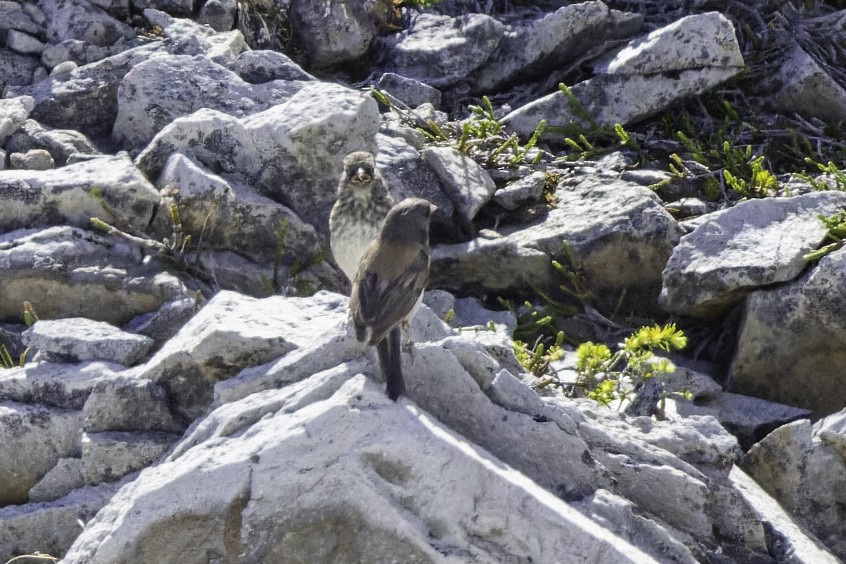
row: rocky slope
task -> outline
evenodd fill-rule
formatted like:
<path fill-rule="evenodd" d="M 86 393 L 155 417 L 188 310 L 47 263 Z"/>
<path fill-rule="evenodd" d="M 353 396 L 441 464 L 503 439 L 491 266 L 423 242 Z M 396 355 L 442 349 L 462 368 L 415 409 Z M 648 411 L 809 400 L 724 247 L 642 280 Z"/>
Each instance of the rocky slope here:
<path fill-rule="evenodd" d="M 445 0 L 426 9 L 378 0 L 332 3 L 292 0 L 273 3 L 46 0 L 0 3 L 0 337 L 6 368 L 0 374 L 0 561 L 39 550 L 75 562 L 657 561 L 828 562 L 846 558 L 846 399 L 841 360 L 846 331 L 842 303 L 843 249 L 810 263 L 803 257 L 831 239 L 820 218 L 846 209 L 845 183 L 836 166 L 823 175 L 801 157 L 822 163 L 844 154 L 843 12 L 825 3 L 639 2 L 534 3 L 530 6 Z M 412 326 L 415 348 L 403 354 L 409 395 L 396 404 L 384 398 L 375 356 L 357 343 L 346 327 L 346 283 L 327 253 L 327 221 L 344 155 L 355 150 L 372 151 L 396 201 L 414 195 L 437 203 L 430 291 Z M 643 388 L 628 415 L 569 393 L 575 353 L 569 348 L 552 374 L 532 375 L 516 358 L 511 335 L 527 329 L 528 310 L 491 311 L 499 297 L 532 302 L 574 344 L 591 339 L 614 346 L 640 324 L 674 321 L 687 332 L 689 344 L 672 375 Z"/>

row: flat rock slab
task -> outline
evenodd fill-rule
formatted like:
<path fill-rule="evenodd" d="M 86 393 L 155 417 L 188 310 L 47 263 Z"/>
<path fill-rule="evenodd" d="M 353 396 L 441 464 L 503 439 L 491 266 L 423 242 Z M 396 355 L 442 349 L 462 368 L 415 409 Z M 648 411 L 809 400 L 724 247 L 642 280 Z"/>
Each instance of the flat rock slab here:
<path fill-rule="evenodd" d="M 0 401 L 11 401 L 25 403 L 35 403 L 55 407 L 78 410 L 82 408 L 90 394 L 98 382 L 114 378 L 116 373 L 123 369 L 120 365 L 97 361 L 74 364 L 59 364 L 43 361 L 27 362 L 24 366 L 0 371 Z"/>
<path fill-rule="evenodd" d="M 92 216 L 108 222 L 115 221 L 115 213 L 118 220 L 137 229 L 144 229 L 151 219 L 160 199 L 159 193 L 153 186 L 135 167 L 131 159 L 125 153 L 114 156 L 103 156 L 51 170 L 10 170 L 0 171 L 0 233 L 15 229 L 54 225 L 70 225 L 78 227 L 89 227 Z"/>
<path fill-rule="evenodd" d="M 663 273 L 663 283 L 660 301 L 672 313 L 708 318 L 717 316 L 738 302 L 752 290 L 796 278 L 808 265 L 803 256 L 818 247 L 824 239 L 827 231 L 818 215 L 830 215 L 846 207 L 846 193 L 833 191 L 812 193 L 793 197 L 748 200 L 726 210 L 708 215 L 692 232 L 682 237 L 672 254 Z"/>
<path fill-rule="evenodd" d="M 22 334 L 24 344 L 72 362 L 91 360 L 101 360 L 129 366 L 135 364 L 145 356 L 152 346 L 154 341 L 148 337 L 122 331 L 113 325 L 84 318 L 67 318 L 55 320 L 39 320 Z"/>

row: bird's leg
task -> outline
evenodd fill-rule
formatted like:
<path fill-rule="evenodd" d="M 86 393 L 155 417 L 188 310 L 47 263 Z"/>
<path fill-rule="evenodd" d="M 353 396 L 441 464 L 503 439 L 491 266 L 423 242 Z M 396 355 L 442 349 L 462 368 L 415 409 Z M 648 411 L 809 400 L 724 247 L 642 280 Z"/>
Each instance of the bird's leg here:
<path fill-rule="evenodd" d="M 414 342 L 412 336 L 411 337 L 410 321 L 407 319 L 402 321 L 402 329 L 405 334 L 406 338 L 404 345 L 404 350 L 409 354 L 410 360 L 413 364 L 414 358 Z"/>

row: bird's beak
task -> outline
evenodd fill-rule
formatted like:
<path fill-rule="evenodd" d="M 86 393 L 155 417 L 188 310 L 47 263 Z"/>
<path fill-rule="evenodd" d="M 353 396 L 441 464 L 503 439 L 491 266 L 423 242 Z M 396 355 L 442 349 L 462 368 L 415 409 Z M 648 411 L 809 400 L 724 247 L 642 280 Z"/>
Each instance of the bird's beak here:
<path fill-rule="evenodd" d="M 430 215 L 432 215 L 436 212 L 437 212 L 439 208 L 434 204 L 430 203 Z"/>
<path fill-rule="evenodd" d="M 358 167 L 352 179 L 355 183 L 365 183 L 370 181 L 371 177 L 366 171 L 363 167 Z"/>

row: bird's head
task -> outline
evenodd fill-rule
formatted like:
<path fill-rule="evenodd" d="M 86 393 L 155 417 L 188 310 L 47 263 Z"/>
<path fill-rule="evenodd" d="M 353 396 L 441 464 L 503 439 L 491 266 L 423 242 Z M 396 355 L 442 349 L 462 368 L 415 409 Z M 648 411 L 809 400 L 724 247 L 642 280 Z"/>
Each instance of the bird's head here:
<path fill-rule="evenodd" d="M 375 160 L 372 154 L 362 151 L 358 151 L 349 154 L 344 160 L 344 180 L 351 188 L 356 189 L 369 187 L 376 173 L 375 171 L 376 167 Z"/>

